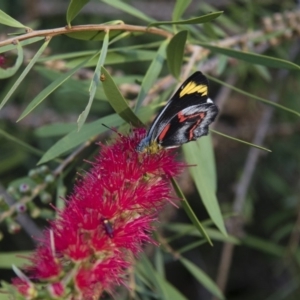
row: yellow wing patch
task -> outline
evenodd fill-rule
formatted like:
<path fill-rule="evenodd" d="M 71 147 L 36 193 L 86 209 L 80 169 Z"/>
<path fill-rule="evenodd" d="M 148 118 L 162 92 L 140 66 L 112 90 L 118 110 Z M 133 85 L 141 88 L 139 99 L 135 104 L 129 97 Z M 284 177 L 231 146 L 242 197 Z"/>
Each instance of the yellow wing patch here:
<path fill-rule="evenodd" d="M 208 91 L 208 89 L 207 85 L 202 85 L 204 84 L 197 85 L 195 82 L 191 81 L 186 85 L 180 93 L 179 96 L 182 97 L 187 94 L 198 93 L 200 93 L 202 96 L 207 95 Z"/>

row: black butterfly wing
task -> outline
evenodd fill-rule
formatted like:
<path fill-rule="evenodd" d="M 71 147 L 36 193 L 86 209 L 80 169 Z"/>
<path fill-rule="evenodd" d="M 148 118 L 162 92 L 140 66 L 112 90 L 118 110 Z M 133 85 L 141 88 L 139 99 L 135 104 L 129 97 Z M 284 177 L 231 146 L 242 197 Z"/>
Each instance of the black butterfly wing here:
<path fill-rule="evenodd" d="M 197 71 L 186 80 L 175 93 L 167 103 L 165 107 L 162 110 L 157 116 L 153 122 L 149 130 L 148 135 L 152 141 L 158 138 L 169 124 L 175 116 L 186 108 L 192 106 L 206 103 L 208 98 L 209 89 L 208 82 L 207 78 L 199 71 Z"/>
<path fill-rule="evenodd" d="M 218 107 L 212 102 L 208 102 L 210 103 L 199 104 L 187 107 L 174 116 L 161 132 L 157 138 L 157 143 L 164 147 L 169 148 L 176 147 L 180 145 L 196 139 L 200 137 L 208 134 L 208 126 L 213 122 L 215 118 L 218 113 Z"/>

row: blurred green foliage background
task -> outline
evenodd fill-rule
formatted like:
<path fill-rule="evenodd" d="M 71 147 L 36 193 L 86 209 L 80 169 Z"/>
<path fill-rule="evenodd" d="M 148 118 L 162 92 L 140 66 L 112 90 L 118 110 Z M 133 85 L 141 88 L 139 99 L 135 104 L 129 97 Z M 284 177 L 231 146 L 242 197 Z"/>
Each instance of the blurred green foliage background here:
<path fill-rule="evenodd" d="M 222 289 L 226 299 L 237 300 L 260 299 L 264 300 L 299 299 L 300 291 L 300 201 L 299 197 L 300 127 L 299 115 L 300 73 L 296 68 L 273 68 L 211 50 L 195 61 L 194 68 L 202 71 L 210 77 L 210 96 L 220 108 L 220 114 L 212 129 L 232 137 L 269 148 L 272 152 L 260 150 L 216 134 L 212 134 L 217 174 L 217 196 L 229 237 L 222 235 L 211 222 L 187 170 L 179 180 L 180 186 L 197 216 L 206 227 L 214 246 L 205 243 L 199 247 L 195 244 L 203 239 L 193 227 L 184 211 L 168 207 L 163 215 L 161 233 L 175 251 L 190 246 L 182 254 L 205 272 Z M 27 219 L 23 223 L 14 215 L 1 221 L 0 261 L 1 279 L 7 281 L 14 276 L 10 266 L 16 260 L 7 252 L 32 251 L 36 242 L 30 235 L 38 236 L 48 220 L 56 216 L 49 202 L 59 207 L 64 205 L 60 197 L 70 192 L 77 172 L 89 167 L 82 159 L 92 160 L 98 149 L 95 140 L 107 141 L 113 135 L 103 127 L 101 134 L 94 136 L 90 145 L 83 148 L 56 178 L 51 178 L 51 173 L 73 149 L 69 149 L 61 156 L 46 162 L 48 170 L 36 166 L 42 155 L 66 134 L 77 128 L 76 120 L 86 106 L 89 98 L 88 90 L 96 64 L 83 68 L 52 93 L 23 120 L 16 122 L 31 100 L 63 73 L 76 65 L 83 55 L 75 54 L 81 51 L 99 51 L 103 41 L 82 40 L 61 35 L 53 38 L 43 55 L 0 111 L 0 172 L 1 178 L 0 187 L 2 193 L 0 213 L 7 211 L 8 207 L 27 194 L 19 191 L 21 184 L 35 185 L 28 176 L 29 172 L 39 172 L 42 184 L 46 180 L 46 186 L 27 206 Z M 220 17 L 210 22 L 198 25 L 183 25 L 174 30 L 188 29 L 188 45 L 193 46 L 205 43 L 214 46 L 223 41 L 223 47 L 239 51 L 247 51 L 289 61 L 299 66 L 299 52 L 300 16 L 296 1 L 200 1 L 192 0 L 181 19 L 188 19 L 216 11 L 225 11 Z M 162 41 L 162 37 L 154 34 L 135 33 L 114 43 L 110 62 L 103 65 L 113 74 L 115 82 L 132 108 L 135 104 L 142 81 Z M 69 1 L 0 0 L 0 8 L 10 16 L 36 30 L 64 27 Z M 188 299 L 214 299 L 203 283 L 162 247 L 150 250 L 155 268 Z M 73 21 L 73 25 L 106 23 L 115 20 L 121 20 L 128 24 L 146 26 L 149 22 L 110 5 L 108 1 L 90 1 Z M 151 92 L 141 118 L 147 125 L 154 115 L 159 103 L 166 101 L 175 89 L 175 82 L 165 61 L 158 77 L 167 81 L 158 81 L 158 89 Z M 153 19 L 162 21 L 171 20 L 175 1 L 160 0 L 140 1 L 124 1 Z M 86 124 L 115 113 L 100 85 L 97 91 Z M 2 100 L 40 46 L 35 43 L 24 47 L 24 62 L 19 71 L 12 77 L 0 81 L 0 102 Z M 298 113 L 293 113 L 261 103 L 250 96 L 229 88 L 226 84 L 250 94 L 278 103 Z M 1 68 L 6 69 L 13 65 L 16 59 L 16 52 L 11 51 L 1 54 L 5 61 Z M 6 40 L 8 34 L 25 30 L 0 25 L 0 41 Z M 137 292 L 136 299 L 156 299 L 154 294 L 146 294 L 145 290 Z M 131 56 L 130 50 L 135 48 L 144 51 L 139 59 Z M 182 64 L 186 68 L 193 52 L 186 51 Z M 119 299 L 129 299 L 128 292 L 121 290 Z M 114 118 L 109 126 L 118 127 L 123 122 L 114 123 Z M 233 39 L 238 41 L 226 46 L 226 42 Z M 257 38 L 253 33 L 262 32 Z M 121 58 L 113 55 L 122 53 Z M 12 201 L 7 204 L 7 196 Z M 213 78 L 226 83 L 221 84 Z"/>

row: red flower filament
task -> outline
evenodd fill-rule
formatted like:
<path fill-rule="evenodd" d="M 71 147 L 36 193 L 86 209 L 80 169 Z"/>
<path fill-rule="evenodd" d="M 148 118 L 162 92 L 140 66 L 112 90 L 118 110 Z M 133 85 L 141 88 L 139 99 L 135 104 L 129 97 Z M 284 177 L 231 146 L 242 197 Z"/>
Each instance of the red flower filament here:
<path fill-rule="evenodd" d="M 36 286 L 43 285 L 43 293 L 49 291 L 48 297 L 64 297 L 72 295 L 73 299 L 97 299 L 105 291 L 111 293 L 116 285 L 123 284 L 126 279 L 126 270 L 133 264 L 133 259 L 142 249 L 143 244 L 147 242 L 154 243 L 150 235 L 159 212 L 167 201 L 171 199 L 170 177 L 178 175 L 183 166 L 170 151 L 162 150 L 155 154 L 145 153 L 138 153 L 135 149 L 137 145 L 145 135 L 145 129 L 136 129 L 130 137 L 120 136 L 113 145 L 101 145 L 102 149 L 89 171 L 77 181 L 73 192 L 67 199 L 66 208 L 60 212 L 58 217 L 51 225 L 44 235 L 44 240 L 31 258 L 31 265 L 25 270 L 34 281 Z M 15 284 L 21 294 L 26 295 L 21 291 L 28 291 L 28 287 L 23 284 L 21 289 L 18 280 Z"/>

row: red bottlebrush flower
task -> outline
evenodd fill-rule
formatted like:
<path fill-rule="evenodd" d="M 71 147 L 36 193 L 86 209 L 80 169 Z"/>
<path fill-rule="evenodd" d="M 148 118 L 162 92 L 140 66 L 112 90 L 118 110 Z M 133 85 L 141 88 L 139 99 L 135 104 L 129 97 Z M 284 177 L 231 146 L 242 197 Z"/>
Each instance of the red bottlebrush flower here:
<path fill-rule="evenodd" d="M 183 167 L 182 163 L 176 161 L 174 154 L 168 150 L 162 150 L 155 154 L 136 152 L 136 147 L 145 134 L 145 129 L 136 129 L 130 137 L 121 136 L 111 145 L 103 145 L 100 153 L 92 164 L 92 168 L 81 178 L 77 182 L 74 188 L 74 192 L 67 198 L 66 208 L 58 213 L 58 218 L 50 224 L 50 229 L 44 234 L 44 242 L 38 247 L 31 260 L 32 265 L 26 269 L 29 276 L 35 279 L 35 285 L 41 285 L 43 293 L 48 289 L 50 299 L 64 291 L 62 282 L 70 288 L 76 299 L 97 299 L 104 291 L 112 292 L 115 286 L 125 283 L 126 277 L 126 270 L 132 265 L 132 258 L 140 252 L 145 242 L 155 243 L 150 236 L 153 226 L 153 222 L 157 220 L 157 214 L 167 201 L 171 201 L 171 192 L 170 177 L 178 175 Z"/>
<path fill-rule="evenodd" d="M 61 299 L 65 292 L 65 287 L 61 282 L 57 282 L 55 283 L 51 283 L 47 288 L 50 294 L 54 299 L 59 298 Z"/>
<path fill-rule="evenodd" d="M 45 244 L 38 247 L 34 254 L 31 258 L 32 265 L 28 267 L 27 268 L 27 269 L 30 273 L 34 279 L 43 280 L 52 280 L 58 277 L 61 272 L 63 268 L 60 261 L 58 257 L 54 257 L 54 253 L 52 253 L 52 251 L 48 243 L 45 243 Z"/>
<path fill-rule="evenodd" d="M 15 286 L 17 290 L 21 295 L 25 296 L 25 299 L 33 299 L 37 296 L 37 292 L 33 284 L 29 281 L 28 281 L 17 277 L 12 280 L 13 285 Z"/>
<path fill-rule="evenodd" d="M 4 66 L 6 61 L 5 57 L 2 55 L 0 55 L 0 68 Z"/>

